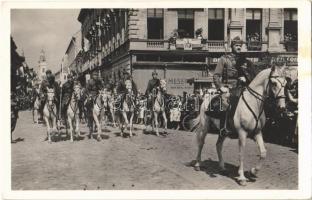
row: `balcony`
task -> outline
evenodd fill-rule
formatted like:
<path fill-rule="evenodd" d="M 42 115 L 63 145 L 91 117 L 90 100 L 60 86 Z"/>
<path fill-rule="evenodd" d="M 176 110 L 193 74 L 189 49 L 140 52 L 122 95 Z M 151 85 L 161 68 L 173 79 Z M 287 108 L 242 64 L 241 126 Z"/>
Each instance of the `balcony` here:
<path fill-rule="evenodd" d="M 154 40 L 156 41 L 147 41 L 146 45 L 147 43 L 147 48 L 157 49 L 161 48 L 159 49 L 163 49 L 165 45 L 165 41 L 160 41 Z"/>
<path fill-rule="evenodd" d="M 289 52 L 297 52 L 298 50 L 298 41 L 285 41 L 284 43 L 286 51 Z"/>
<path fill-rule="evenodd" d="M 226 49 L 227 42 L 225 41 L 206 41 L 206 43 L 204 47 L 204 50 L 208 50 L 210 52 L 224 52 Z"/>
<path fill-rule="evenodd" d="M 247 45 L 246 43 L 247 49 L 249 51 L 261 51 L 262 47 L 262 41 L 247 41 Z"/>
<path fill-rule="evenodd" d="M 183 38 L 181 39 L 176 39 L 175 44 L 176 42 L 176 49 L 192 50 L 195 49 L 200 50 L 204 47 L 203 46 L 201 42 L 201 39 L 189 38 Z"/>
<path fill-rule="evenodd" d="M 169 48 L 169 44 L 167 40 L 157 39 L 137 39 L 135 40 L 131 40 L 130 45 L 130 50 L 155 50 L 157 51 L 166 50 Z"/>

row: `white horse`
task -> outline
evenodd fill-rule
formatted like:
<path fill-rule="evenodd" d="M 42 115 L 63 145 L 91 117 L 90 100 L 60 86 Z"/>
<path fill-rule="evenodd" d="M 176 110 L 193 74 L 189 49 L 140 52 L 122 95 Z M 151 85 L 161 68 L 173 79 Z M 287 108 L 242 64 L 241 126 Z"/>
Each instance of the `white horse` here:
<path fill-rule="evenodd" d="M 234 116 L 234 125 L 233 130 L 238 133 L 239 143 L 239 166 L 238 175 L 239 173 L 238 181 L 240 185 L 246 185 L 246 178 L 244 175 L 243 163 L 246 140 L 248 134 L 252 134 L 258 146 L 260 153 L 260 159 L 256 167 L 251 169 L 251 174 L 255 175 L 259 171 L 266 156 L 266 151 L 263 140 L 262 131 L 266 121 L 264 110 L 264 102 L 267 98 L 271 97 L 275 99 L 280 110 L 285 108 L 285 98 L 284 89 L 286 84 L 286 80 L 284 76 L 285 67 L 273 67 L 270 69 L 266 69 L 260 72 L 241 94 Z M 210 100 L 217 94 L 206 94 L 200 110 L 200 114 L 196 119 L 192 120 L 192 127 L 196 127 L 196 133 L 198 146 L 198 150 L 196 160 L 194 166 L 196 170 L 199 170 L 201 162 L 201 154 L 206 135 L 210 131 L 211 123 L 218 127 L 220 126 L 220 120 L 209 116 L 205 113 L 209 108 Z M 226 137 L 227 136 L 219 135 L 216 146 L 219 160 L 219 167 L 225 172 L 225 167 L 222 152 L 223 144 Z"/>
<path fill-rule="evenodd" d="M 133 123 L 133 119 L 135 111 L 136 106 L 135 103 L 136 102 L 135 97 L 133 93 L 132 87 L 132 83 L 130 80 L 126 80 L 125 83 L 125 87 L 126 85 L 127 92 L 124 97 L 122 105 L 121 114 L 122 118 L 119 123 L 121 131 L 121 134 L 123 137 L 124 133 L 124 129 L 127 129 L 128 129 L 129 126 L 129 136 L 132 137 L 133 135 L 132 131 Z M 130 118 L 127 117 L 130 115 Z M 125 128 L 124 127 L 125 124 Z"/>
<path fill-rule="evenodd" d="M 164 94 L 166 90 L 166 82 L 163 78 L 161 81 L 160 79 L 160 87 L 153 91 L 156 91 L 156 97 L 154 102 L 153 103 L 153 114 L 152 127 L 154 130 L 154 126 L 155 124 L 156 131 L 156 135 L 159 136 L 159 132 L 158 128 L 159 128 L 158 116 L 161 114 L 163 118 L 164 122 L 164 126 L 165 130 L 164 133 L 168 132 L 167 131 L 167 119 L 165 111 L 165 105 Z"/>
<path fill-rule="evenodd" d="M 93 119 L 96 125 L 97 129 L 97 140 L 99 141 L 101 140 L 102 128 L 102 112 L 104 107 L 105 99 L 106 98 L 105 95 L 106 95 L 104 90 L 100 90 L 99 95 L 96 97 L 95 102 L 93 106 L 92 115 L 93 113 Z M 91 132 L 90 133 L 91 135 Z"/>
<path fill-rule="evenodd" d="M 79 116 L 79 106 L 78 104 L 81 97 L 81 89 L 79 84 L 75 84 L 73 90 L 68 107 L 66 112 L 67 116 L 67 121 L 69 126 L 70 138 L 71 142 L 73 142 L 73 136 L 75 132 L 80 138 L 79 121 L 80 121 Z M 66 124 L 66 132 L 67 130 L 67 122 Z"/>
<path fill-rule="evenodd" d="M 32 115 L 33 113 L 33 119 L 34 123 L 38 124 L 39 122 L 40 111 L 39 113 L 40 106 L 39 93 L 39 88 L 34 89 L 36 90 L 36 94 L 35 99 L 33 106 Z"/>
<path fill-rule="evenodd" d="M 46 102 L 43 109 L 43 115 L 47 126 L 47 130 L 48 142 L 51 143 L 51 134 L 54 133 L 58 132 L 57 129 L 56 121 L 57 117 L 57 110 L 55 100 L 55 93 L 54 88 L 47 88 L 47 97 Z"/>
<path fill-rule="evenodd" d="M 116 127 L 115 114 L 115 109 L 116 111 L 114 104 L 114 97 L 111 91 L 104 89 L 105 90 L 104 93 L 105 91 L 104 100 L 104 119 L 105 117 L 104 121 L 107 122 L 108 122 L 109 114 L 112 118 L 112 126 L 115 127 Z"/>

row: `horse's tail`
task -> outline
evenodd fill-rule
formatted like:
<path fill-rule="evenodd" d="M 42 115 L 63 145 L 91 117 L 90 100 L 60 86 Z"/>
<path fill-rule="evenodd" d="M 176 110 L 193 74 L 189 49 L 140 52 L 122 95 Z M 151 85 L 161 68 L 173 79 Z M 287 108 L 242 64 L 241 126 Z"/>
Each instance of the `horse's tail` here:
<path fill-rule="evenodd" d="M 194 119 L 190 120 L 189 125 L 190 123 L 190 131 L 192 132 L 196 132 L 196 133 L 201 131 L 202 129 L 202 127 L 200 121 L 200 116 L 201 118 L 200 114 Z"/>

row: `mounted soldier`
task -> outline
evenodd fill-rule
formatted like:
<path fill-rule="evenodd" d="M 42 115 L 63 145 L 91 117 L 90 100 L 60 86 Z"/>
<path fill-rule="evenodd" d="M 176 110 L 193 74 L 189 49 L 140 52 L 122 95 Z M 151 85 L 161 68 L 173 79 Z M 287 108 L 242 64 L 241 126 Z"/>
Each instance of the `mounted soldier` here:
<path fill-rule="evenodd" d="M 74 84 L 79 84 L 79 82 L 77 80 L 77 76 L 75 72 L 73 71 L 67 76 L 67 80 L 62 87 L 62 91 L 61 108 L 61 118 L 66 121 L 66 111 L 68 106 L 73 92 Z"/>
<path fill-rule="evenodd" d="M 216 87 L 223 97 L 223 102 L 224 110 L 221 110 L 220 121 L 220 134 L 228 135 L 231 131 L 227 127 L 229 117 L 233 115 L 241 93 L 243 88 L 248 85 L 252 81 L 256 74 L 252 62 L 248 60 L 241 54 L 241 50 L 243 42 L 238 36 L 232 40 L 231 44 L 232 52 L 228 54 L 222 56 L 217 64 L 213 77 L 214 83 Z M 233 86 L 230 90 L 229 85 L 229 79 L 234 80 L 234 83 L 230 84 Z M 218 105 L 219 108 L 215 108 L 214 110 L 218 109 L 220 110 L 220 105 Z M 212 106 L 214 103 L 212 99 Z"/>
<path fill-rule="evenodd" d="M 100 79 L 99 78 L 98 72 L 94 71 L 91 75 L 91 79 L 88 82 L 86 88 L 86 92 L 88 97 L 87 100 L 87 106 L 92 105 L 96 97 L 99 93 L 100 90 L 102 89 L 103 85 Z"/>
<path fill-rule="evenodd" d="M 42 82 L 40 87 L 40 91 L 39 93 L 41 101 L 40 106 L 40 113 L 44 112 L 43 111 L 43 108 L 45 104 L 47 97 L 47 89 L 49 88 L 53 88 L 55 92 L 55 100 L 57 107 L 57 112 L 58 114 L 59 112 L 60 108 L 59 110 L 60 93 L 60 89 L 58 84 L 55 80 L 55 76 L 53 75 L 51 70 L 47 70 L 46 72 L 46 76 L 44 80 Z M 59 115 L 57 114 L 57 115 L 58 117 Z"/>
<path fill-rule="evenodd" d="M 134 81 L 133 80 L 132 75 L 131 77 L 130 73 L 125 70 L 123 72 L 123 76 L 122 80 L 119 81 L 117 85 L 117 94 L 120 95 L 121 109 L 122 107 L 122 103 L 124 99 L 124 97 L 128 90 L 127 91 L 126 85 L 127 84 L 125 84 L 127 80 L 130 80 L 132 84 L 132 87 L 133 95 L 136 97 L 138 93 L 137 87 Z"/>
<path fill-rule="evenodd" d="M 152 109 L 153 102 L 155 97 L 153 95 L 153 89 L 155 89 L 160 86 L 160 79 L 158 78 L 158 74 L 155 70 L 153 73 L 152 71 L 152 79 L 149 80 L 145 94 L 147 98 L 147 110 Z"/>

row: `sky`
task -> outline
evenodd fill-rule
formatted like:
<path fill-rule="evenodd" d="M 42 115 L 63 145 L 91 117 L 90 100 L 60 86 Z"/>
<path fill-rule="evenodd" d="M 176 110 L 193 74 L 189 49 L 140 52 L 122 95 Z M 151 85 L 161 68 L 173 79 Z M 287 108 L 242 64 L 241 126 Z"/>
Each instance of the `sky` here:
<path fill-rule="evenodd" d="M 26 61 L 30 68 L 33 68 L 37 70 L 40 53 L 42 48 L 45 52 L 48 68 L 54 73 L 59 70 L 61 61 L 69 44 L 71 37 L 80 30 L 81 26 L 80 22 L 77 20 L 80 10 L 78 9 L 11 9 L 11 34 L 18 48 L 17 51 L 21 54 L 23 50 L 26 60 Z"/>

